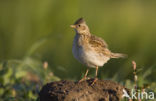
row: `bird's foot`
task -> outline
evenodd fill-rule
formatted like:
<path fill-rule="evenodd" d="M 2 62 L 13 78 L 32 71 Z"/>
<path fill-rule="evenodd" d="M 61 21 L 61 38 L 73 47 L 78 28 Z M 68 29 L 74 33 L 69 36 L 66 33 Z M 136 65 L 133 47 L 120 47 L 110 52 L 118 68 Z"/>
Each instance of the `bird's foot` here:
<path fill-rule="evenodd" d="M 92 87 L 98 79 L 97 77 L 96 77 L 91 84 Z"/>
<path fill-rule="evenodd" d="M 89 77 L 83 77 L 82 79 L 78 81 L 78 83 L 82 82 L 82 81 L 90 79 Z"/>

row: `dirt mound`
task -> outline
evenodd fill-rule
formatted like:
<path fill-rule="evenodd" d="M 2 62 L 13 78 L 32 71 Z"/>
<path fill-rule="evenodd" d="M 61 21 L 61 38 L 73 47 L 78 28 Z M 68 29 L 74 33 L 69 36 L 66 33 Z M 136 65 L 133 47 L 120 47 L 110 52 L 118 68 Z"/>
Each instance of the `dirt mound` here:
<path fill-rule="evenodd" d="M 106 80 L 97 80 L 97 82 L 93 85 L 91 85 L 93 79 L 89 79 L 89 80 L 84 81 L 80 83 L 71 81 L 65 81 L 67 80 L 62 81 L 54 82 L 49 83 L 44 86 L 43 87 L 39 94 L 39 97 L 40 101 L 120 101 L 121 98 L 123 94 L 123 89 L 124 87 L 120 85 L 119 84 L 112 81 Z"/>

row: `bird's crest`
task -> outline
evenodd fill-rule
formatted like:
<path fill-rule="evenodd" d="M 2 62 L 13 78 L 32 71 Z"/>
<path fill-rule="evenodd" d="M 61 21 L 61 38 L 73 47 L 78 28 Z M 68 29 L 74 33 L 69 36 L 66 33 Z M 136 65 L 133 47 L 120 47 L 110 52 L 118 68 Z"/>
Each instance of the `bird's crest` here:
<path fill-rule="evenodd" d="M 79 18 L 74 24 L 76 25 L 77 24 L 85 23 L 85 20 L 83 18 Z"/>

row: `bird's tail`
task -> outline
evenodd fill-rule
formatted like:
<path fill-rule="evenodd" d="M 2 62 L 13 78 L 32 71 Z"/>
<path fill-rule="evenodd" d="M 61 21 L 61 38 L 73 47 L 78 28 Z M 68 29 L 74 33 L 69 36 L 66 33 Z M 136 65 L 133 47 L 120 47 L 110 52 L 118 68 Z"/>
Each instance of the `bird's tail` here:
<path fill-rule="evenodd" d="M 128 56 L 128 55 L 120 53 L 111 53 L 111 58 L 127 58 Z"/>

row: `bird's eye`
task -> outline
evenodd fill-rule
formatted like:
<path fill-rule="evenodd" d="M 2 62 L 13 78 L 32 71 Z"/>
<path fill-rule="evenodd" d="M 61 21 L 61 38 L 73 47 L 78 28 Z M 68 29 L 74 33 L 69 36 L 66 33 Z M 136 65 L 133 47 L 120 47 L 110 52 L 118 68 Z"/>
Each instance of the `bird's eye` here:
<path fill-rule="evenodd" d="M 77 25 L 80 27 L 82 25 Z"/>

